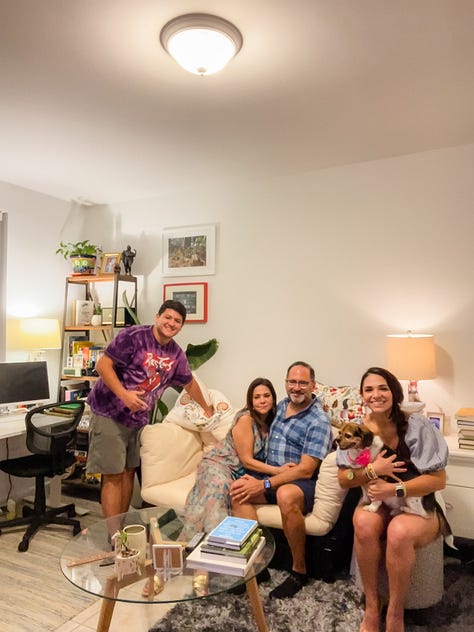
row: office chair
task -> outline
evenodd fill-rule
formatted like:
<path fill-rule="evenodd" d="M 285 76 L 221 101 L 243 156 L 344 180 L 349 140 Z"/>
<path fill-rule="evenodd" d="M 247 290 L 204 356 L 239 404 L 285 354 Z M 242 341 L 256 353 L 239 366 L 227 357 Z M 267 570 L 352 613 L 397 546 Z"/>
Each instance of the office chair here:
<path fill-rule="evenodd" d="M 42 524 L 71 525 L 75 536 L 81 529 L 80 522 L 71 518 L 76 515 L 74 504 L 48 509 L 46 507 L 46 498 L 45 479 L 64 474 L 67 468 L 75 462 L 74 449 L 76 430 L 86 405 L 82 402 L 57 402 L 29 410 L 25 417 L 26 431 L 26 446 L 32 454 L 16 458 L 0 461 L 0 469 L 10 475 L 24 478 L 35 477 L 35 495 L 33 508 L 25 506 L 22 511 L 24 516 L 0 522 L 0 535 L 3 528 L 29 525 L 17 549 L 21 552 L 28 550 L 30 539 Z M 59 515 L 67 512 L 67 518 Z"/>

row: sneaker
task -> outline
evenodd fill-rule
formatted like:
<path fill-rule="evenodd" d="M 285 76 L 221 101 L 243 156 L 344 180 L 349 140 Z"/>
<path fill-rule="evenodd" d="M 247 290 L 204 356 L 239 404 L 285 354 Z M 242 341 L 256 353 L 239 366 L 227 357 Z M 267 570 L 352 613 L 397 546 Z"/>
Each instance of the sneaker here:
<path fill-rule="evenodd" d="M 273 599 L 291 598 L 305 586 L 307 582 L 307 575 L 291 571 L 290 575 L 278 586 L 270 592 L 269 597 Z"/>

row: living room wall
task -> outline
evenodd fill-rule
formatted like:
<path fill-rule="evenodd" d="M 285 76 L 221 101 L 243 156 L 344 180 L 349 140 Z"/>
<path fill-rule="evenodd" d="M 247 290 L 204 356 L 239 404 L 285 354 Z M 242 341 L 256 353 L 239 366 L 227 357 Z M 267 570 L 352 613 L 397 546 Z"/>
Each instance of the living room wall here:
<path fill-rule="evenodd" d="M 129 242 L 138 251 L 132 271 L 140 277 L 139 311 L 142 322 L 151 322 L 162 299 L 162 283 L 204 280 L 209 283 L 209 323 L 186 325 L 178 340 L 183 346 L 216 337 L 220 343 L 219 352 L 198 372 L 207 384 L 226 393 L 236 407 L 243 404 L 246 386 L 257 375 L 269 376 L 282 396 L 284 371 L 295 358 L 312 362 L 321 381 L 332 384 L 356 384 L 367 366 L 385 363 L 385 334 L 407 331 L 435 333 L 439 378 L 418 385 L 428 410 L 443 409 L 450 417 L 460 405 L 474 405 L 473 382 L 473 350 L 474 256 L 471 243 L 474 224 L 472 216 L 474 145 L 457 147 L 261 181 L 240 182 L 237 177 L 224 183 L 203 184 L 200 190 L 186 188 L 186 173 L 179 191 L 166 191 L 161 197 L 108 206 L 84 208 L 15 187 L 0 184 L 0 208 L 9 212 L 9 233 L 7 308 L 11 308 L 20 295 L 29 297 L 45 310 L 41 315 L 60 315 L 67 264 L 53 253 L 60 239 L 91 238 L 109 252 L 122 250 Z M 217 224 L 216 275 L 201 277 L 161 277 L 161 235 L 164 228 L 209 223 Z"/>

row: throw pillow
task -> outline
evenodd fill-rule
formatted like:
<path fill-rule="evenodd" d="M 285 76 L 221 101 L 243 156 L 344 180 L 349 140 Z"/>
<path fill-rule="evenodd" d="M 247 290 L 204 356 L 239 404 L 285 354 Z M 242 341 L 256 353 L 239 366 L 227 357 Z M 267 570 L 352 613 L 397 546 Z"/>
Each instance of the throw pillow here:
<path fill-rule="evenodd" d="M 336 453 L 334 450 L 324 458 L 321 464 L 315 491 L 315 500 L 312 513 L 305 517 L 306 531 L 313 535 L 325 535 L 333 528 L 339 516 L 343 503 L 348 491 L 340 486 L 337 475 L 338 471 L 338 467 L 336 463 Z"/>
<path fill-rule="evenodd" d="M 317 383 L 316 394 L 321 403 L 324 410 L 328 415 L 333 426 L 339 427 L 344 421 L 354 419 L 363 415 L 362 400 L 358 388 L 350 386 L 339 386 L 335 387 Z"/>

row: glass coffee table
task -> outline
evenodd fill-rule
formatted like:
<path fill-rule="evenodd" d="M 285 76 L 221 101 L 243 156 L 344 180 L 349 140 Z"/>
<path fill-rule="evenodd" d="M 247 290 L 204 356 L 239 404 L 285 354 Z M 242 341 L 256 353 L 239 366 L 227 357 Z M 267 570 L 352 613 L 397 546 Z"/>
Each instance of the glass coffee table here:
<path fill-rule="evenodd" d="M 178 539 L 184 525 L 183 521 L 172 508 L 153 507 L 130 512 L 99 521 L 84 529 L 67 543 L 60 557 L 61 570 L 67 579 L 78 588 L 103 599 L 96 632 L 108 632 L 116 601 L 136 603 L 175 603 L 200 599 L 220 594 L 245 584 L 253 615 L 259 632 L 268 632 L 256 579 L 256 575 L 266 568 L 273 557 L 275 545 L 271 532 L 263 527 L 265 545 L 245 577 L 239 577 L 223 573 L 187 568 L 183 548 L 183 566 L 171 564 L 164 570 L 155 571 L 151 558 L 151 543 L 171 545 L 170 550 L 181 544 Z M 138 566 L 138 572 L 123 575 L 116 572 L 115 559 L 110 537 L 118 530 L 131 525 L 141 525 L 145 526 L 146 544 L 144 559 Z M 166 558 L 170 563 L 172 558 Z"/>

